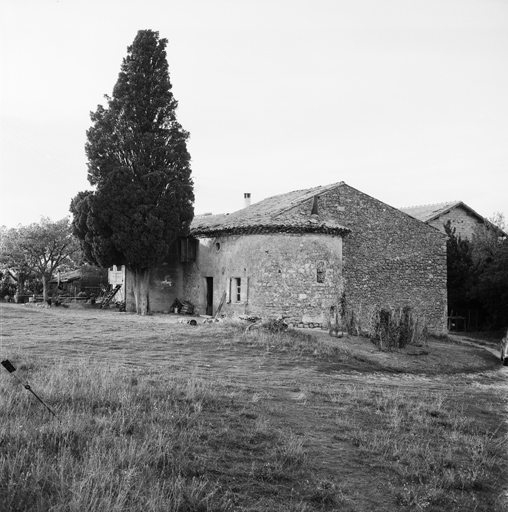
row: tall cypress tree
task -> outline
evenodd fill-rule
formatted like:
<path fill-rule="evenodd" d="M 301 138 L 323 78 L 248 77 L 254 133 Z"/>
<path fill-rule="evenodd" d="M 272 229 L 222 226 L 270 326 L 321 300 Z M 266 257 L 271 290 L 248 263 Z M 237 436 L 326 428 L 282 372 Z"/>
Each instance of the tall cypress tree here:
<path fill-rule="evenodd" d="M 124 264 L 132 272 L 137 312 L 145 315 L 149 310 L 149 282 L 151 270 L 163 261 L 168 253 L 170 243 L 179 236 L 187 235 L 193 216 L 193 204 L 194 198 L 189 155 L 186 142 L 189 135 L 177 121 L 175 113 L 177 102 L 172 94 L 165 49 L 168 40 L 159 38 L 158 32 L 143 29 L 137 35 L 132 45 L 128 47 L 112 97 L 106 96 L 107 107 L 100 106 L 91 114 L 92 126 L 87 132 L 86 153 L 88 160 L 88 180 L 95 190 L 78 193 L 71 203 L 74 233 L 80 240 L 87 259 L 91 262 L 106 267 L 116 264 Z"/>

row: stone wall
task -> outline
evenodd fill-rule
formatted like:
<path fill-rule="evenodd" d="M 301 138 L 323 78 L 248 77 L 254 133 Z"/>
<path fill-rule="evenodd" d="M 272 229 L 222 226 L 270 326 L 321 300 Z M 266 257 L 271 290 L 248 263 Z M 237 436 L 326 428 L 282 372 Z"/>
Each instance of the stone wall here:
<path fill-rule="evenodd" d="M 319 326 L 328 323 L 329 307 L 336 304 L 342 290 L 342 241 L 341 237 L 321 234 L 260 234 L 258 235 L 226 236 L 210 239 L 200 239 L 196 264 L 187 264 L 184 276 L 184 298 L 193 302 L 201 313 L 206 312 L 206 278 L 213 278 L 213 303 L 215 312 L 223 293 L 228 293 L 224 311 L 227 315 L 254 314 L 271 317 L 287 314 L 289 323 Z M 235 286 L 239 277 L 243 287 L 241 300 L 237 301 Z"/>
<path fill-rule="evenodd" d="M 363 324 L 368 324 L 376 307 L 409 307 L 426 321 L 430 329 L 437 333 L 445 332 L 447 312 L 446 277 L 446 237 L 436 229 L 345 184 L 341 183 L 323 193 L 315 200 L 311 198 L 284 211 L 284 218 L 294 215 L 313 216 L 318 221 L 332 221 L 353 230 L 343 238 L 328 234 L 293 234 L 283 233 L 234 235 L 199 239 L 195 262 L 180 263 L 179 245 L 173 244 L 166 264 L 153 273 L 151 283 L 150 304 L 153 311 L 168 311 L 175 298 L 192 302 L 200 315 L 206 313 L 209 299 L 207 288 L 211 283 L 214 314 L 224 292 L 228 295 L 223 312 L 228 315 L 251 314 L 273 317 L 283 314 L 295 325 L 327 325 L 331 306 L 337 306 L 344 291 L 347 304 L 361 316 Z"/>
<path fill-rule="evenodd" d="M 175 298 L 183 299 L 183 278 L 182 265 L 180 262 L 180 252 L 178 240 L 170 244 L 170 250 L 165 262 L 161 265 L 152 271 L 150 279 L 150 289 L 149 296 L 150 310 L 155 313 L 168 313 Z M 126 311 L 135 311 L 135 302 L 133 289 L 132 285 L 133 281 L 132 275 L 127 269 L 125 281 L 126 297 Z"/>
<path fill-rule="evenodd" d="M 320 197 L 320 213 L 332 216 L 353 231 L 344 238 L 343 257 L 343 272 L 347 303 L 363 315 L 365 324 L 374 307 L 400 307 L 409 306 L 426 321 L 430 329 L 436 333 L 446 332 L 447 302 L 446 277 L 446 237 L 437 230 L 345 184 Z"/>
<path fill-rule="evenodd" d="M 470 213 L 465 209 L 459 206 L 440 216 L 440 217 L 429 222 L 430 225 L 438 229 L 443 233 L 445 233 L 444 225 L 449 221 L 450 221 L 452 228 L 456 228 L 456 235 L 461 237 L 463 239 L 467 239 L 471 240 L 476 229 L 480 226 L 484 226 L 484 224 L 479 222 L 478 217 Z"/>

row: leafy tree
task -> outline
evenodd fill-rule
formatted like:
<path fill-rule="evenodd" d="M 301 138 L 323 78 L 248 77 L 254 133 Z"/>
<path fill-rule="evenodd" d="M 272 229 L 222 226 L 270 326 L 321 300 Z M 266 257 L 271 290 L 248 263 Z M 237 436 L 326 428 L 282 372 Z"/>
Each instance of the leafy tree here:
<path fill-rule="evenodd" d="M 475 267 L 476 279 L 472 287 L 471 293 L 477 301 L 481 303 L 487 315 L 489 326 L 494 327 L 508 326 L 508 240 L 503 231 L 506 227 L 503 214 L 497 214 L 491 220 L 495 226 L 480 227 L 474 234 L 472 242 L 472 256 Z M 496 226 L 502 230 L 497 230 Z"/>
<path fill-rule="evenodd" d="M 508 228 L 508 226 L 504 213 L 500 212 L 494 212 L 493 216 L 489 218 L 489 220 L 493 225 L 498 227 L 500 229 L 505 233 L 507 232 Z"/>
<path fill-rule="evenodd" d="M 163 261 L 168 253 L 170 243 L 180 235 L 187 235 L 193 216 L 193 183 L 191 178 L 190 159 L 186 143 L 189 135 L 176 120 L 177 101 L 172 95 L 165 49 L 168 40 L 159 38 L 158 32 L 143 30 L 138 32 L 133 44 L 128 47 L 112 97 L 106 96 L 107 107 L 99 105 L 95 113 L 90 113 L 93 125 L 87 132 L 86 152 L 88 159 L 88 180 L 96 190 L 81 192 L 72 200 L 70 209 L 73 214 L 73 229 L 89 262 L 105 267 L 123 263 L 132 272 L 137 313 L 144 314 L 149 313 L 149 283 L 151 270 Z"/>
<path fill-rule="evenodd" d="M 18 282 L 12 274 L 10 270 L 2 265 L 0 268 L 0 298 L 7 298 L 10 300 L 17 294 L 18 286 Z"/>
<path fill-rule="evenodd" d="M 79 246 L 76 239 L 72 234 L 69 218 L 54 222 L 48 218 L 42 217 L 40 223 L 34 223 L 28 226 L 20 226 L 2 232 L 1 247 L 1 264 L 11 270 L 10 274 L 18 281 L 18 294 L 23 294 L 23 285 L 31 273 L 35 274 L 42 282 L 44 299 L 47 300 L 49 295 L 49 283 L 54 273 L 60 265 L 68 264 L 75 253 L 79 251 Z"/>
<path fill-rule="evenodd" d="M 25 292 L 25 285 L 27 280 L 30 276 L 31 271 L 27 264 L 25 255 L 21 250 L 20 231 L 21 227 L 8 229 L 2 225 L 0 240 L 0 264 L 2 268 L 3 280 L 5 291 L 9 291 L 10 285 L 14 280 L 15 286 L 15 294 L 20 298 Z"/>
<path fill-rule="evenodd" d="M 447 291 L 449 308 L 456 311 L 460 308 L 470 306 L 470 302 L 472 298 L 470 293 L 475 277 L 475 266 L 473 260 L 473 249 L 470 242 L 456 234 L 456 229 L 451 227 L 450 221 L 444 225 L 446 234 L 448 235 L 447 244 Z"/>

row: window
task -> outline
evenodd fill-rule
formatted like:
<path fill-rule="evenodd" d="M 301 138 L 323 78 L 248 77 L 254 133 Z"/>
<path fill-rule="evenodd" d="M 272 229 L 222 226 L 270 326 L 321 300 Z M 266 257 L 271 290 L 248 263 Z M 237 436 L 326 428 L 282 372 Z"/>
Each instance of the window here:
<path fill-rule="evenodd" d="M 325 267 L 324 262 L 320 261 L 317 264 L 316 270 L 317 278 L 317 283 L 324 283 L 325 281 Z"/>
<path fill-rule="evenodd" d="M 248 299 L 248 278 L 233 277 L 235 278 L 230 278 L 229 294 L 229 298 L 228 302 L 233 303 L 247 303 Z"/>
<path fill-rule="evenodd" d="M 233 302 L 241 302 L 242 295 L 241 292 L 242 288 L 241 287 L 241 278 L 233 278 L 233 286 L 232 290 Z"/>
<path fill-rule="evenodd" d="M 192 262 L 196 260 L 196 247 L 197 243 L 196 239 L 192 238 L 181 238 L 180 241 L 181 258 L 180 261 L 183 262 Z"/>

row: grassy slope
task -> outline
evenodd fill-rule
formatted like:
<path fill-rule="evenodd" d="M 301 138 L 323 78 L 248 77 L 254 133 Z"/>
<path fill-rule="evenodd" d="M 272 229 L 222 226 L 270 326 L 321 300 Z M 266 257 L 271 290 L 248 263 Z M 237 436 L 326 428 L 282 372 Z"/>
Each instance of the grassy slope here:
<path fill-rule="evenodd" d="M 60 421 L 54 420 L 5 370 L 0 373 L 0 502 L 6 510 L 63 511 L 101 510 L 194 511 L 207 510 L 282 511 L 345 510 L 350 512 L 408 510 L 504 511 L 500 491 L 506 470 L 506 439 L 502 395 L 506 390 L 506 370 L 500 369 L 495 357 L 477 348 L 438 342 L 392 354 L 377 353 L 366 339 L 312 338 L 303 334 L 274 336 L 261 332 L 244 332 L 227 324 L 191 326 L 167 323 L 163 318 L 140 318 L 108 313 L 37 310 L 12 306 L 2 308 L 2 359 L 9 357 L 18 368 L 17 374 L 59 413 Z"/>

